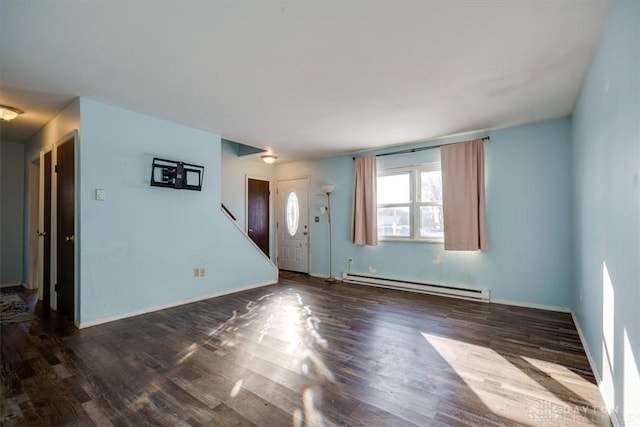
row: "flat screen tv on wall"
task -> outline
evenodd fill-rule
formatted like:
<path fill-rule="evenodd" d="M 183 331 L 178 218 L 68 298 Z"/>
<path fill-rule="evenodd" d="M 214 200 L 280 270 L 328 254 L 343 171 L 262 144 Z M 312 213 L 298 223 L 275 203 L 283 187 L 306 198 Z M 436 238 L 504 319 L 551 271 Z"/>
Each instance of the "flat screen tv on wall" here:
<path fill-rule="evenodd" d="M 198 165 L 176 161 L 158 158 L 153 158 L 150 185 L 152 186 L 201 191 L 204 171 L 204 167 Z"/>

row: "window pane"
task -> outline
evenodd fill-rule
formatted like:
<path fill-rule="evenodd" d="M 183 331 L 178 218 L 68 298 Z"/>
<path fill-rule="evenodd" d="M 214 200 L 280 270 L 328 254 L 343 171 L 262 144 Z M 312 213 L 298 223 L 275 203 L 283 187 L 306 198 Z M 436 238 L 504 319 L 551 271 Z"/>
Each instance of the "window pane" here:
<path fill-rule="evenodd" d="M 431 171 L 429 172 L 421 172 L 420 176 L 421 188 L 421 202 L 436 202 L 442 200 L 442 186 L 441 171 Z"/>
<path fill-rule="evenodd" d="M 287 230 L 290 236 L 294 236 L 298 230 L 299 218 L 299 205 L 297 196 L 294 192 L 290 192 L 287 198 L 286 207 L 286 224 Z"/>
<path fill-rule="evenodd" d="M 408 203 L 411 201 L 410 192 L 410 173 L 404 173 L 399 175 L 379 176 L 377 179 L 377 204 Z"/>
<path fill-rule="evenodd" d="M 442 206 L 420 206 L 420 225 L 419 236 L 422 238 L 443 238 L 444 236 L 443 211 Z"/>
<path fill-rule="evenodd" d="M 410 237 L 410 207 L 378 208 L 378 213 L 377 217 L 378 223 L 378 235 L 383 236 Z"/>

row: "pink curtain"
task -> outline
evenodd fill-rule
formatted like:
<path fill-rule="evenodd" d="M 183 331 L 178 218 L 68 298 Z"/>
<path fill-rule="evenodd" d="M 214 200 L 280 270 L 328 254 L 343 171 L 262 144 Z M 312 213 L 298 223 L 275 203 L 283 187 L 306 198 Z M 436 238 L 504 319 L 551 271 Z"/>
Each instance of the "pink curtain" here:
<path fill-rule="evenodd" d="M 484 168 L 484 149 L 482 139 L 441 146 L 441 160 L 445 238 L 445 250 L 488 250 L 485 210 Z"/>
<path fill-rule="evenodd" d="M 354 244 L 375 246 L 378 244 L 377 231 L 377 171 L 376 156 L 356 158 L 355 165 L 352 229 L 352 241 Z"/>

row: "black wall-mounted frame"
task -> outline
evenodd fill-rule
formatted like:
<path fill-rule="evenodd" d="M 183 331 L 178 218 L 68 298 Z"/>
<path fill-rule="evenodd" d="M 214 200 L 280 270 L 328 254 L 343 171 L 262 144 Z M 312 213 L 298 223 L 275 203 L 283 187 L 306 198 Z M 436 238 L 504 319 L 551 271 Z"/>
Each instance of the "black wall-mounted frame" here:
<path fill-rule="evenodd" d="M 201 191 L 204 171 L 203 166 L 176 161 L 158 158 L 153 157 L 150 186 L 152 186 Z"/>

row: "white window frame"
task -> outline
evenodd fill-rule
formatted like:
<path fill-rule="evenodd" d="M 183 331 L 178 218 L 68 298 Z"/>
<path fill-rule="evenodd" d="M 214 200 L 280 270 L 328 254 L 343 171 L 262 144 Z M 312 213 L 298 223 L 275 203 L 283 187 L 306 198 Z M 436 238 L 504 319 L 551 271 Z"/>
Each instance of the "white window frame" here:
<path fill-rule="evenodd" d="M 421 193 L 420 172 L 426 172 L 441 171 L 441 162 L 432 162 L 417 165 L 383 169 L 379 170 L 377 175 L 378 177 L 409 174 L 410 176 L 410 201 L 406 203 L 377 204 L 377 208 L 409 207 L 409 221 L 410 231 L 408 237 L 400 236 L 392 236 L 378 235 L 379 241 L 396 241 L 409 242 L 432 243 L 444 243 L 444 236 L 441 238 L 421 237 L 419 233 L 420 227 L 420 206 L 442 206 L 442 201 L 438 202 L 421 202 Z"/>

